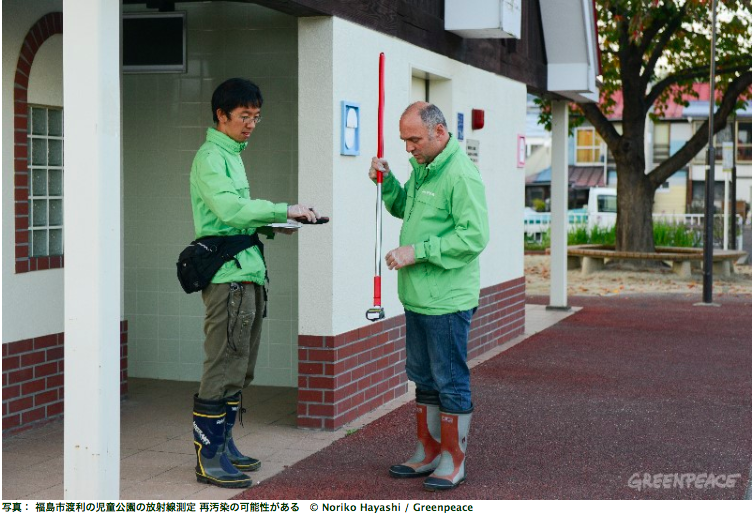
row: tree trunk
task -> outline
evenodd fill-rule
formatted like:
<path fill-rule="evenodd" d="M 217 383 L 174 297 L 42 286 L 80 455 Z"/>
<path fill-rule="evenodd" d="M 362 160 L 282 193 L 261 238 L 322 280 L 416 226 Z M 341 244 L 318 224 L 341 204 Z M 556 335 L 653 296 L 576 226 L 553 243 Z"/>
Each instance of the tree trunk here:
<path fill-rule="evenodd" d="M 617 193 L 616 251 L 651 252 L 655 251 L 652 214 L 655 190 L 645 173 L 644 168 L 636 164 L 623 164 L 617 163 Z"/>

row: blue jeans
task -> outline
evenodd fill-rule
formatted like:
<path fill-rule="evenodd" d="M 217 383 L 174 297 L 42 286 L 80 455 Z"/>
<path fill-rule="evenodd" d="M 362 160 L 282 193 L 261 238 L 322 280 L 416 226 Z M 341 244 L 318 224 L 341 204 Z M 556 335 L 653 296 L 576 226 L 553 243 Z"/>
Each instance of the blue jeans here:
<path fill-rule="evenodd" d="M 467 365 L 467 344 L 471 321 L 476 309 L 441 315 L 425 315 L 405 310 L 406 320 L 406 369 L 408 378 L 415 383 L 417 389 L 427 393 L 438 393 L 441 410 L 454 413 L 465 413 L 472 410 L 469 369 Z"/>

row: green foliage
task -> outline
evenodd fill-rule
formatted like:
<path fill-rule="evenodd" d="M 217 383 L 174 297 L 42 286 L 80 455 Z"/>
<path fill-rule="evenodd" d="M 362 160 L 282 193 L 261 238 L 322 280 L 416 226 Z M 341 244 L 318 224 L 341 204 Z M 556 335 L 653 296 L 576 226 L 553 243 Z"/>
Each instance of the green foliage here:
<path fill-rule="evenodd" d="M 662 222 L 655 222 L 653 227 L 654 243 L 656 247 L 702 247 L 702 233 L 683 224 L 675 225 Z M 574 225 L 568 230 L 567 241 L 568 245 L 597 244 L 612 246 L 616 243 L 616 230 L 614 226 L 608 228 L 596 227 L 589 229 L 584 225 Z M 542 234 L 540 240 L 525 237 L 525 250 L 544 250 L 550 247 L 551 236 L 550 228 Z M 718 229 L 719 237 L 723 237 Z"/>
<path fill-rule="evenodd" d="M 635 107 L 648 98 L 652 88 L 659 86 L 649 116 L 654 119 L 662 115 L 671 99 L 680 104 L 687 105 L 686 97 L 698 98 L 692 84 L 709 81 L 711 56 L 711 0 L 596 0 L 597 19 L 601 66 L 601 77 L 599 111 L 607 117 L 612 114 L 617 100 L 614 94 L 621 91 L 627 81 L 638 89 L 630 92 L 639 101 Z M 730 82 L 742 73 L 752 71 L 752 2 L 748 0 L 718 0 L 716 27 L 716 87 L 719 93 L 724 93 Z M 551 124 L 550 102 L 546 99 L 535 101 L 541 107 L 539 123 L 550 130 Z M 570 130 L 582 124 L 586 120 L 578 105 L 571 103 L 570 108 Z M 751 96 L 739 99 L 736 108 L 742 109 Z M 641 63 L 640 67 L 631 67 L 632 63 Z"/>
<path fill-rule="evenodd" d="M 655 246 L 682 247 L 697 247 L 701 246 L 701 233 L 693 230 L 683 224 L 675 225 L 662 222 L 654 222 L 653 228 L 654 240 Z"/>
<path fill-rule="evenodd" d="M 616 238 L 616 230 L 614 226 L 608 228 L 604 228 L 596 226 L 590 229 L 583 225 L 579 225 L 570 228 L 568 235 L 568 245 L 591 244 L 614 245 Z"/>
<path fill-rule="evenodd" d="M 533 205 L 533 209 L 537 212 L 545 212 L 546 210 L 546 204 L 544 200 L 540 199 L 533 199 L 532 203 Z"/>
<path fill-rule="evenodd" d="M 590 243 L 595 244 L 614 245 L 616 241 L 616 229 L 615 225 L 605 229 L 600 227 L 595 227 L 591 230 L 590 235 Z"/>
<path fill-rule="evenodd" d="M 590 244 L 590 236 L 587 227 L 579 225 L 572 227 L 568 230 L 567 241 L 568 245 Z"/>
<path fill-rule="evenodd" d="M 704 122 L 688 140 L 653 170 L 647 171 L 639 153 L 633 152 L 644 145 L 647 117 L 660 118 L 671 101 L 684 105 L 700 96 L 695 90 L 696 83 L 709 83 L 711 64 L 715 65 L 715 102 L 717 107 L 712 131 L 719 132 L 733 111 L 747 104 L 752 96 L 752 0 L 718 0 L 716 23 L 713 32 L 711 0 L 595 0 L 601 67 L 600 100 L 598 104 L 587 103 L 571 104 L 569 126 L 570 132 L 586 119 L 599 133 L 614 158 L 619 179 L 619 201 L 624 213 L 634 213 L 633 206 L 626 206 L 640 198 L 646 175 L 653 191 L 694 158 L 708 142 L 708 121 Z M 650 224 L 649 218 L 637 217 L 618 219 L 620 246 L 630 251 L 641 251 L 650 245 L 642 237 L 647 229 L 632 226 Z M 539 122 L 550 129 L 551 123 L 550 99 L 538 101 L 541 108 Z M 619 129 L 615 124 L 615 108 L 620 99 Z M 711 52 L 711 41 L 715 32 L 715 53 Z"/>
<path fill-rule="evenodd" d="M 603 78 L 601 110 L 606 115 L 611 114 L 615 101 L 611 94 L 622 89 L 625 59 L 642 58 L 642 66 L 639 71 L 644 85 L 654 84 L 672 77 L 673 88 L 665 88 L 654 104 L 653 118 L 662 115 L 670 100 L 687 105 L 682 95 L 697 96 L 692 87 L 694 82 L 708 82 L 711 57 L 711 4 L 709 0 L 596 0 Z M 751 68 L 750 57 L 752 53 L 752 13 L 749 0 L 719 0 L 717 4 L 716 37 L 716 57 L 717 87 L 722 93 L 736 75 Z"/>
<path fill-rule="evenodd" d="M 550 247 L 550 242 L 551 232 L 550 228 L 543 232 L 539 239 L 525 235 L 525 242 L 524 246 L 525 250 L 544 250 Z"/>
<path fill-rule="evenodd" d="M 543 126 L 549 133 L 552 129 L 551 103 L 549 99 L 539 98 L 536 97 L 533 101 L 540 109 L 538 121 L 539 125 Z M 569 137 L 574 135 L 574 129 L 582 125 L 586 120 L 582 112 L 575 103 L 571 103 L 569 111 L 568 130 Z"/>

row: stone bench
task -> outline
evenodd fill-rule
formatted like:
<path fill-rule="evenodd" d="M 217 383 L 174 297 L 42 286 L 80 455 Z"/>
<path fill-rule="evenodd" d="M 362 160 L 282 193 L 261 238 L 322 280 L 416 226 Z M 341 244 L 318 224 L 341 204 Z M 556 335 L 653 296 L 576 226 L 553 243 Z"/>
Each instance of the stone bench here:
<path fill-rule="evenodd" d="M 588 275 L 603 268 L 607 260 L 649 260 L 671 262 L 672 270 L 681 278 L 691 278 L 692 263 L 702 264 L 703 259 L 703 248 L 657 247 L 655 252 L 637 252 L 617 251 L 610 247 L 599 245 L 576 245 L 568 247 L 568 269 L 576 269 L 581 268 L 583 274 Z M 722 277 L 730 277 L 734 272 L 733 264 L 738 260 L 746 256 L 748 252 L 732 250 L 713 250 L 713 273 Z"/>

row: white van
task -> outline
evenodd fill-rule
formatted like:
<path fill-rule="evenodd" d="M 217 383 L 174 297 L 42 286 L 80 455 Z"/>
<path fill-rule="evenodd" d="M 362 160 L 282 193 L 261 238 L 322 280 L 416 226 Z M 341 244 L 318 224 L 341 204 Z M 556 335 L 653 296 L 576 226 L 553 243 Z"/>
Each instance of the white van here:
<path fill-rule="evenodd" d="M 610 228 L 616 224 L 617 208 L 616 188 L 598 188 L 590 188 L 587 208 L 588 220 L 588 230 L 597 226 L 606 229 Z"/>

